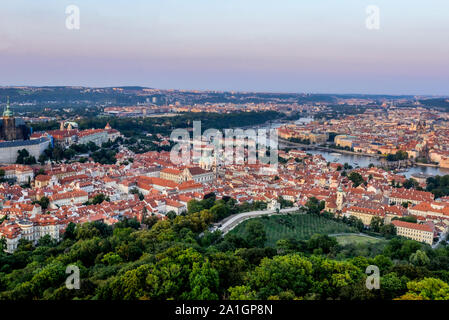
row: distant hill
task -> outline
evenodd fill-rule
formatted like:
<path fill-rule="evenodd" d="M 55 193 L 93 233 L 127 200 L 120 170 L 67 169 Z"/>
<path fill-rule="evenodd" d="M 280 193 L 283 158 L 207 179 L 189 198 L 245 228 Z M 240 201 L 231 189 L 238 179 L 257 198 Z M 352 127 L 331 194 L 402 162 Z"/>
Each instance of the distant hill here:
<path fill-rule="evenodd" d="M 426 106 L 431 107 L 443 109 L 444 111 L 449 112 L 449 99 L 443 98 L 435 98 L 437 99 L 432 99 L 420 100 L 421 103 Z"/>

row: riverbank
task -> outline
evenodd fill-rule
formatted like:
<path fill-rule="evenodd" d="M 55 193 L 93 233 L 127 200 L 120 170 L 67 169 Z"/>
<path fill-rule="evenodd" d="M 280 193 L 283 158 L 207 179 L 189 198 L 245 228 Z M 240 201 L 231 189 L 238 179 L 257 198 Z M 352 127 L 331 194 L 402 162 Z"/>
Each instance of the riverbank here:
<path fill-rule="evenodd" d="M 283 149 L 287 148 L 296 147 L 304 149 L 304 151 L 312 150 L 313 151 L 322 151 L 331 153 L 335 153 L 344 154 L 363 157 L 369 157 L 378 161 L 386 158 L 376 154 L 363 153 L 334 148 L 326 147 L 311 145 L 302 144 L 279 138 L 279 142 L 286 144 L 278 149 Z M 406 168 L 412 168 L 416 166 L 421 167 L 426 167 L 438 169 L 449 170 L 449 168 L 444 168 L 436 164 L 425 163 L 417 162 L 413 162 L 413 166 L 409 166 Z M 379 166 L 380 164 L 376 164 Z"/>
<path fill-rule="evenodd" d="M 414 163 L 418 166 L 428 167 L 439 168 L 444 168 L 436 164 L 429 164 L 417 162 Z"/>
<path fill-rule="evenodd" d="M 286 148 L 290 148 L 287 144 L 291 145 L 291 146 L 303 148 L 307 150 L 317 150 L 345 154 L 353 155 L 358 156 L 365 156 L 374 158 L 381 159 L 382 157 L 376 154 L 373 154 L 357 152 L 341 149 L 311 145 L 301 144 L 280 138 L 277 140 L 281 143 L 283 143 L 287 145 L 281 148 L 280 146 L 280 149 Z"/>

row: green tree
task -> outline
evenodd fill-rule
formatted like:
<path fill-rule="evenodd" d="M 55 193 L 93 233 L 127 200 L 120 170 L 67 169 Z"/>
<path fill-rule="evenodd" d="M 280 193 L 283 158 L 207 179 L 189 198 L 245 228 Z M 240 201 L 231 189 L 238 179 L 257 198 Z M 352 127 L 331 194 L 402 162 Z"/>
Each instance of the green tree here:
<path fill-rule="evenodd" d="M 319 252 L 327 254 L 328 253 L 335 247 L 338 246 L 338 242 L 335 237 L 330 237 L 327 235 L 314 234 L 307 242 L 307 248 L 312 252 Z"/>
<path fill-rule="evenodd" d="M 383 274 L 387 272 L 393 265 L 393 264 L 392 260 L 388 257 L 384 255 L 378 255 L 373 259 L 372 264 L 378 266 L 380 270 L 381 274 Z"/>
<path fill-rule="evenodd" d="M 17 164 L 22 164 L 29 165 L 36 164 L 36 160 L 34 156 L 31 156 L 27 150 L 25 149 L 23 149 L 18 151 L 18 155 L 16 161 Z"/>
<path fill-rule="evenodd" d="M 1 238 L 0 236 L 0 255 L 4 253 L 3 252 L 6 250 L 7 246 L 6 239 L 3 235 Z"/>
<path fill-rule="evenodd" d="M 407 283 L 408 279 L 405 277 L 400 277 L 394 272 L 383 275 L 380 279 L 380 294 L 382 299 L 386 300 L 390 300 L 404 294 L 407 290 Z"/>
<path fill-rule="evenodd" d="M 348 177 L 353 183 L 353 187 L 355 188 L 359 186 L 360 185 L 365 182 L 365 181 L 361 175 L 360 173 L 354 171 L 350 173 Z"/>
<path fill-rule="evenodd" d="M 419 182 L 416 180 L 412 178 L 411 178 L 404 181 L 403 186 L 404 188 L 409 189 L 413 188 L 414 189 L 418 189 L 419 187 Z"/>
<path fill-rule="evenodd" d="M 112 252 L 108 252 L 102 259 L 101 262 L 108 265 L 115 265 L 122 262 L 122 258 L 117 254 Z"/>
<path fill-rule="evenodd" d="M 166 216 L 171 220 L 172 220 L 176 218 L 177 216 L 176 212 L 172 210 L 168 212 L 167 211 Z"/>
<path fill-rule="evenodd" d="M 280 203 L 282 209 L 283 208 L 291 207 L 293 206 L 293 202 L 288 200 L 286 200 L 281 196 L 279 196 L 277 201 Z"/>
<path fill-rule="evenodd" d="M 55 146 L 55 147 L 52 151 L 52 153 L 51 158 L 57 161 L 59 161 L 63 159 L 64 155 L 64 150 L 59 146 Z"/>
<path fill-rule="evenodd" d="M 192 214 L 193 213 L 203 211 L 201 210 L 205 209 L 203 205 L 200 201 L 193 199 L 194 200 L 190 200 L 187 204 L 188 210 L 188 214 Z"/>
<path fill-rule="evenodd" d="M 375 216 L 371 219 L 370 226 L 371 230 L 374 232 L 380 232 L 380 230 L 384 223 L 382 218 Z"/>
<path fill-rule="evenodd" d="M 246 239 L 247 242 L 250 247 L 264 247 L 267 238 L 266 237 L 266 231 L 265 231 L 263 223 L 261 221 L 253 219 L 248 222 L 245 229 Z"/>
<path fill-rule="evenodd" d="M 407 287 L 409 291 L 399 299 L 414 300 L 449 300 L 449 285 L 445 282 L 439 279 L 431 278 L 425 278 L 420 281 L 412 281 L 407 283 Z"/>
<path fill-rule="evenodd" d="M 409 259 L 412 264 L 416 266 L 425 266 L 429 265 L 430 261 L 430 260 L 426 253 L 422 250 L 417 250 L 416 252 L 411 254 Z"/>
<path fill-rule="evenodd" d="M 200 263 L 194 263 L 193 266 L 192 272 L 190 273 L 189 280 L 191 291 L 187 295 L 188 299 L 199 300 L 218 300 L 217 290 L 219 285 L 219 279 L 218 272 L 212 268 L 210 263 L 207 259 L 206 261 L 200 265 Z"/>
<path fill-rule="evenodd" d="M 57 242 L 56 240 L 52 239 L 50 235 L 48 234 L 42 237 L 38 240 L 38 246 L 41 246 L 52 247 L 56 246 Z"/>
<path fill-rule="evenodd" d="M 309 198 L 305 205 L 306 209 L 307 209 L 307 213 L 312 214 L 318 215 L 325 207 L 325 203 L 324 201 L 320 201 L 316 198 L 314 197 L 310 197 L 312 198 Z"/>
<path fill-rule="evenodd" d="M 230 211 L 229 207 L 222 203 L 218 203 L 210 208 L 210 213 L 212 214 L 214 221 L 218 221 L 223 219 L 230 215 Z"/>
<path fill-rule="evenodd" d="M 229 295 L 230 300 L 255 300 L 256 298 L 256 292 L 247 286 L 243 285 L 241 286 L 230 287 L 228 291 L 230 295 L 230 297 Z"/>
<path fill-rule="evenodd" d="M 285 291 L 290 290 L 297 296 L 303 296 L 309 291 L 313 283 L 313 268 L 312 263 L 305 258 L 295 254 L 294 255 L 276 256 L 272 259 L 263 259 L 260 265 L 248 275 L 248 283 L 250 290 L 256 292 L 258 299 L 266 299 L 271 296 L 275 296 Z"/>
<path fill-rule="evenodd" d="M 39 202 L 38 202 L 42 209 L 45 210 L 48 208 L 50 201 L 48 197 L 44 196 L 40 198 Z"/>
<path fill-rule="evenodd" d="M 102 193 L 96 195 L 91 199 L 90 203 L 94 205 L 99 204 L 100 204 L 104 201 L 107 200 L 106 196 Z"/>
<path fill-rule="evenodd" d="M 63 237 L 65 239 L 70 239 L 74 240 L 76 236 L 75 234 L 76 224 L 70 221 L 66 228 Z"/>
<path fill-rule="evenodd" d="M 382 235 L 383 236 L 389 238 L 395 235 L 396 235 L 396 229 L 394 225 L 392 224 L 385 224 L 387 225 L 382 225 L 379 230 L 379 231 Z"/>

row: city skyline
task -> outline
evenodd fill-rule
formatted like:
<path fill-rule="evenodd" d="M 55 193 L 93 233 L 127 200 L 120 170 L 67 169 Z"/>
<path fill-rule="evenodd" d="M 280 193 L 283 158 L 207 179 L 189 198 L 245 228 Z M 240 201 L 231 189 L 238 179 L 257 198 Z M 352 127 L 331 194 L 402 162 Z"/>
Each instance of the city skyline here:
<path fill-rule="evenodd" d="M 449 24 L 445 14 L 449 9 L 449 5 L 441 0 L 429 1 L 425 4 L 414 1 L 362 1 L 355 3 L 351 1 L 310 3 L 290 1 L 274 4 L 269 1 L 213 1 L 193 1 L 186 4 L 179 1 L 155 1 L 149 4 L 142 1 L 108 3 L 102 0 L 91 3 L 86 1 L 60 2 L 47 0 L 37 3 L 25 0 L 1 4 L 0 63 L 2 74 L 0 85 L 58 86 L 63 85 L 98 87 L 139 85 L 163 89 L 271 92 L 288 92 L 420 95 L 447 95 L 449 62 L 449 43 L 442 41 L 449 30 Z M 78 5 L 80 12 L 80 30 L 68 30 L 65 25 L 67 5 Z M 366 27 L 367 9 L 369 5 L 378 5 L 380 16 L 380 30 L 371 30 Z"/>

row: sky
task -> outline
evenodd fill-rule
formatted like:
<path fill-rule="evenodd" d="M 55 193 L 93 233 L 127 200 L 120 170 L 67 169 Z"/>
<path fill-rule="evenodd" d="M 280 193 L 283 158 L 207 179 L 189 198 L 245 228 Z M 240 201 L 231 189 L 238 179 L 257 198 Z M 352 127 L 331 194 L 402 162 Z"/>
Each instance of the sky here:
<path fill-rule="evenodd" d="M 0 86 L 19 85 L 55 85 L 110 86 L 138 85 L 164 89 L 180 89 L 284 92 L 449 95 L 449 0 L 180 0 L 15 0 L 0 2 Z M 66 8 L 69 4 L 79 7 L 79 31 L 66 28 Z M 367 28 L 367 8 L 370 4 L 379 8 L 379 29 Z"/>

